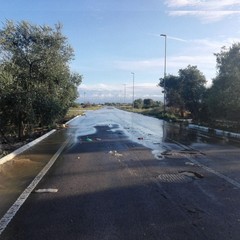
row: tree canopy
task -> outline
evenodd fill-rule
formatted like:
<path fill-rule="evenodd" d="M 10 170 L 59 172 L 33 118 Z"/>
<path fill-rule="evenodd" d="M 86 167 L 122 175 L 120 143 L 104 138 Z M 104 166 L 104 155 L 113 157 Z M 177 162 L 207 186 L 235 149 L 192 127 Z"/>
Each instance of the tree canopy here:
<path fill-rule="evenodd" d="M 240 43 L 235 43 L 229 48 L 223 47 L 219 53 L 215 54 L 217 63 L 217 76 L 213 79 L 213 83 L 212 87 L 208 91 L 207 98 L 206 102 L 210 113 L 212 118 L 216 119 L 237 120 L 240 118 Z"/>
<path fill-rule="evenodd" d="M 181 112 L 190 111 L 193 117 L 193 118 L 203 120 L 203 121 L 216 120 L 239 121 L 240 117 L 240 43 L 234 43 L 230 48 L 223 47 L 219 53 L 215 53 L 217 73 L 216 77 L 213 79 L 211 87 L 205 88 L 206 79 L 202 73 L 198 70 L 196 66 L 189 66 L 184 69 L 180 69 L 177 76 L 169 75 L 161 79 L 159 84 L 162 88 L 165 82 L 166 97 L 167 101 L 167 106 L 177 109 Z"/>
<path fill-rule="evenodd" d="M 180 69 L 177 76 L 172 75 L 168 75 L 164 78 L 161 78 L 159 85 L 163 88 L 165 80 L 165 88 L 166 94 L 167 106 L 172 107 L 179 109 L 182 116 L 185 111 L 189 111 L 192 114 L 193 118 L 198 118 L 201 110 L 201 106 L 202 100 L 205 90 L 205 86 L 206 80 L 204 75 L 198 70 L 197 66 L 188 65 L 186 69 Z"/>
<path fill-rule="evenodd" d="M 82 77 L 77 73 L 71 73 L 69 65 L 74 56 L 73 50 L 68 43 L 67 38 L 61 33 L 62 27 L 59 23 L 54 27 L 33 25 L 25 21 L 20 22 L 16 24 L 8 20 L 0 32 L 0 129 L 8 126 L 17 127 L 20 138 L 26 129 L 30 129 L 34 126 L 48 125 L 60 119 L 65 113 L 77 96 L 77 86 L 81 83 Z"/>
<path fill-rule="evenodd" d="M 134 102 L 134 107 L 140 109 L 143 107 L 143 101 L 140 97 L 139 99 L 135 99 Z"/>

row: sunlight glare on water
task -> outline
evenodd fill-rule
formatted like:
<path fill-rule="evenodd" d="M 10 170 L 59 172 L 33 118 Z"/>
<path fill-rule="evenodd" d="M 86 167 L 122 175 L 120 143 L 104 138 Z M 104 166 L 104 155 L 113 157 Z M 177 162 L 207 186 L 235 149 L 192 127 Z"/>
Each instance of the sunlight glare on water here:
<path fill-rule="evenodd" d="M 76 137 L 89 135 L 96 133 L 96 126 L 110 125 L 117 124 L 118 126 L 117 130 L 122 131 L 131 140 L 138 143 L 143 145 L 146 147 L 156 151 L 156 150 L 163 151 L 162 143 L 163 141 L 163 121 L 155 118 L 146 116 L 139 114 L 124 111 L 114 108 L 106 107 L 96 111 L 86 111 L 86 115 L 78 118 L 70 123 L 70 126 L 78 126 L 78 129 L 76 133 Z M 115 127 L 112 131 L 116 130 Z"/>

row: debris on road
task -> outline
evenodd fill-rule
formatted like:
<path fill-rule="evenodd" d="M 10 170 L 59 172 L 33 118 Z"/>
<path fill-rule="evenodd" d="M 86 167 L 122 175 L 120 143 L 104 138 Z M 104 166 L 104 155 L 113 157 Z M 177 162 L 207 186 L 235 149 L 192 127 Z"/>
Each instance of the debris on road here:
<path fill-rule="evenodd" d="M 156 159 L 161 160 L 165 159 L 164 158 L 163 153 L 162 155 L 162 151 L 157 150 L 153 150 L 152 153 Z"/>
<path fill-rule="evenodd" d="M 193 166 L 197 166 L 197 165 L 191 162 L 185 162 L 185 165 Z"/>
<path fill-rule="evenodd" d="M 57 127 L 58 131 L 60 129 L 68 128 L 68 124 L 58 124 Z"/>
<path fill-rule="evenodd" d="M 86 140 L 88 142 L 92 142 L 93 140 L 91 138 L 87 137 Z"/>
<path fill-rule="evenodd" d="M 47 189 L 38 189 L 33 192 L 37 193 L 54 193 L 58 192 L 58 189 L 49 188 Z"/>
<path fill-rule="evenodd" d="M 119 157 L 123 156 L 123 155 L 119 153 L 115 150 L 116 151 L 109 151 L 109 155 L 110 154 L 114 156 Z"/>
<path fill-rule="evenodd" d="M 165 150 L 167 151 L 164 151 L 161 153 L 163 156 L 168 155 L 173 155 L 173 153 L 169 150 Z"/>

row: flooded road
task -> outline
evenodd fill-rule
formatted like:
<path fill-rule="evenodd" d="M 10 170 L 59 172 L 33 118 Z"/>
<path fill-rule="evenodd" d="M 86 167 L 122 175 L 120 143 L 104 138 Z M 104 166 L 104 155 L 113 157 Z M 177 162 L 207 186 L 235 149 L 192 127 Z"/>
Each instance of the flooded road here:
<path fill-rule="evenodd" d="M 237 174 L 234 174 L 239 168 L 239 163 L 240 143 L 235 141 L 230 141 L 229 139 L 215 136 L 209 136 L 206 132 L 202 132 L 172 123 L 168 123 L 158 119 L 124 111 L 109 107 L 96 112 L 88 112 L 85 117 L 80 118 L 74 121 L 70 126 L 74 127 L 76 124 L 78 130 L 73 133 L 75 140 L 80 136 L 91 134 L 96 132 L 95 126 L 109 125 L 108 126 L 117 124 L 117 129 L 121 131 L 132 141 L 142 145 L 152 150 L 154 157 L 158 159 L 163 159 L 166 154 L 161 153 L 168 151 L 168 156 L 172 155 L 182 157 L 182 156 L 189 157 L 194 155 L 195 158 L 194 164 L 197 164 L 196 159 L 200 158 L 199 164 L 206 164 L 207 167 L 211 167 L 215 170 L 227 175 L 237 181 L 240 181 L 240 176 L 237 171 Z M 78 128 L 81 124 L 84 128 Z M 227 165 L 228 169 L 224 169 L 225 165 Z"/>
<path fill-rule="evenodd" d="M 21 193 L 30 183 L 34 178 L 49 161 L 54 154 L 65 140 L 67 136 L 65 131 L 58 131 L 53 134 L 46 139 L 17 156 L 12 160 L 0 165 L 0 218 L 5 214 L 8 209 L 14 202 Z"/>
<path fill-rule="evenodd" d="M 97 111 L 90 111 L 72 121 L 67 129 L 59 131 L 15 159 L 1 166 L 0 185 L 0 213 L 3 215 L 7 208 L 43 167 L 66 140 L 70 137 L 70 142 L 46 175 L 36 187 L 40 193 L 32 193 L 1 234 L 0 239 L 123 239 L 239 239 L 240 227 L 240 181 L 239 146 L 219 138 L 213 138 L 196 131 L 189 131 L 176 125 L 167 123 L 157 119 L 123 111 L 113 108 L 104 108 Z M 47 189 L 55 190 L 50 192 L 42 191 Z"/>

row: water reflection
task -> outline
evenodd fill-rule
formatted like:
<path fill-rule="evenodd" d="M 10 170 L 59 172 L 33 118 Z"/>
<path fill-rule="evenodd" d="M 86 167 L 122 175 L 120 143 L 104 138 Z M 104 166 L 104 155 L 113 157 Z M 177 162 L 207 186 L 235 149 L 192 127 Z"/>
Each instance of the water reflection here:
<path fill-rule="evenodd" d="M 194 146 L 202 144 L 209 144 L 213 145 L 217 144 L 220 145 L 224 144 L 224 145 L 230 142 L 239 145 L 239 143 L 225 137 L 222 137 L 214 135 L 209 135 L 208 133 L 201 131 L 197 129 L 188 128 L 185 124 L 167 123 L 167 122 L 163 125 L 164 129 L 164 136 L 163 138 L 165 142 L 170 142 L 173 140 L 181 143 L 187 146 Z"/>

